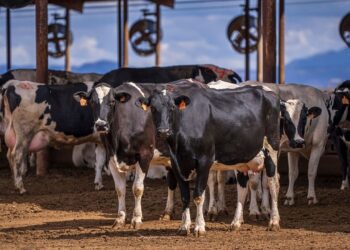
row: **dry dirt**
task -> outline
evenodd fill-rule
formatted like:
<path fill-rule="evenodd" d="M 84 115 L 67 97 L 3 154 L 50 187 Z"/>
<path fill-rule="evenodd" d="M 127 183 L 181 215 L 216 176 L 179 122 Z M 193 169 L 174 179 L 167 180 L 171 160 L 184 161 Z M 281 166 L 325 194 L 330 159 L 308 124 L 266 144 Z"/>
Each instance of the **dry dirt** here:
<path fill-rule="evenodd" d="M 111 177 L 104 176 L 105 189 L 101 191 L 95 191 L 93 187 L 94 172 L 88 169 L 56 168 L 50 170 L 50 174 L 43 178 L 36 177 L 31 173 L 25 180 L 26 187 L 29 193 L 22 196 L 17 194 L 14 190 L 9 170 L 2 168 L 0 172 L 0 237 L 1 249 L 16 248 L 30 249 L 35 248 L 106 248 L 187 249 L 270 249 L 341 249 L 350 248 L 350 191 L 338 191 L 339 178 L 331 177 L 327 178 L 321 177 L 317 179 L 317 192 L 320 203 L 311 207 L 307 205 L 306 198 L 307 183 L 305 175 L 300 177 L 296 184 L 296 205 L 292 207 L 287 207 L 280 205 L 281 223 L 282 229 L 278 232 L 272 232 L 266 231 L 267 221 L 250 221 L 246 210 L 245 223 L 239 232 L 229 231 L 229 224 L 233 217 L 234 206 L 236 198 L 234 185 L 227 185 L 226 193 L 229 212 L 229 216 L 219 218 L 218 222 L 207 222 L 207 233 L 205 237 L 196 238 L 192 235 L 186 237 L 177 235 L 177 230 L 180 220 L 180 199 L 177 193 L 176 214 L 175 220 L 166 222 L 157 220 L 165 205 L 167 187 L 164 180 L 147 180 L 143 202 L 144 223 L 139 231 L 131 230 L 128 225 L 120 230 L 111 229 L 116 213 L 117 202 Z M 133 200 L 130 183 L 128 183 L 127 208 L 129 221 L 132 212 Z M 282 175 L 282 183 L 280 203 L 286 190 L 286 177 Z M 192 206 L 192 219 L 195 211 Z"/>

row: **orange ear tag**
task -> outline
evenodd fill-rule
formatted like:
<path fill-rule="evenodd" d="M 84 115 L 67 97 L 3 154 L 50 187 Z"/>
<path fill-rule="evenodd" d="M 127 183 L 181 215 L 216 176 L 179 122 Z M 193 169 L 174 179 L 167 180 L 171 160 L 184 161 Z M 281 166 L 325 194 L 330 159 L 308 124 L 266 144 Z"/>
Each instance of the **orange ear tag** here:
<path fill-rule="evenodd" d="M 80 101 L 80 106 L 87 106 L 87 100 L 85 98 L 81 98 Z"/>
<path fill-rule="evenodd" d="M 181 101 L 178 106 L 179 110 L 184 110 L 186 108 L 186 104 L 184 100 L 181 100 Z"/>
<path fill-rule="evenodd" d="M 147 104 L 142 103 L 141 106 L 144 111 L 147 111 L 149 107 L 150 106 L 145 105 Z"/>

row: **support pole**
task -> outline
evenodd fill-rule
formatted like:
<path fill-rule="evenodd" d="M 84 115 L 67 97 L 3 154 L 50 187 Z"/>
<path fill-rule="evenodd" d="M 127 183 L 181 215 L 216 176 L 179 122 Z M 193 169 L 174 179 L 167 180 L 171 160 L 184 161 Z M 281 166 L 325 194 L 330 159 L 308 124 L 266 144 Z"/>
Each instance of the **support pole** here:
<path fill-rule="evenodd" d="M 37 82 L 42 83 L 48 83 L 48 24 L 47 26 L 48 20 L 48 0 L 35 0 L 36 6 L 36 78 Z M 49 154 L 47 148 L 37 153 L 37 165 L 36 174 L 39 176 L 44 176 L 47 172 L 48 162 L 49 158 Z"/>
<path fill-rule="evenodd" d="M 264 81 L 263 80 L 263 43 L 262 24 L 262 14 L 261 16 L 262 9 L 262 0 L 258 0 L 258 18 L 258 38 L 257 57 L 257 80 L 260 82 Z"/>
<path fill-rule="evenodd" d="M 155 62 L 156 66 L 160 66 L 160 62 L 161 44 L 161 14 L 160 5 L 158 4 L 156 4 L 156 23 L 157 35 L 156 54 L 156 58 Z"/>
<path fill-rule="evenodd" d="M 66 44 L 65 61 L 65 70 L 67 71 L 71 71 L 71 45 L 70 43 L 71 39 L 70 34 L 71 36 L 70 29 L 71 25 L 70 24 L 70 10 L 67 6 L 66 11 L 66 13 L 65 17 L 66 21 Z"/>
<path fill-rule="evenodd" d="M 279 84 L 285 84 L 285 0 L 280 0 L 279 3 L 279 63 L 278 61 L 279 69 Z"/>
<path fill-rule="evenodd" d="M 245 0 L 245 40 L 245 79 L 247 82 L 250 78 L 250 62 L 249 49 L 250 45 L 249 36 L 249 26 L 250 28 L 249 17 L 250 5 L 249 0 Z"/>
<path fill-rule="evenodd" d="M 263 81 L 270 83 L 276 83 L 276 0 L 270 0 L 268 1 L 262 1 L 262 6 L 263 28 Z"/>
<path fill-rule="evenodd" d="M 11 63 L 11 12 L 9 8 L 7 8 L 6 11 L 6 40 L 7 58 L 7 70 L 10 70 L 12 66 Z"/>
<path fill-rule="evenodd" d="M 118 0 L 117 9 L 117 23 L 118 41 L 118 68 L 121 68 L 123 64 L 123 60 L 122 55 L 123 46 L 122 27 L 122 17 L 121 4 L 121 0 Z"/>
<path fill-rule="evenodd" d="M 124 20 L 123 24 L 124 26 L 124 33 L 123 38 L 124 36 L 123 51 L 123 67 L 128 67 L 128 44 L 129 38 L 128 21 L 128 0 L 123 0 L 123 4 L 124 12 L 123 16 Z"/>

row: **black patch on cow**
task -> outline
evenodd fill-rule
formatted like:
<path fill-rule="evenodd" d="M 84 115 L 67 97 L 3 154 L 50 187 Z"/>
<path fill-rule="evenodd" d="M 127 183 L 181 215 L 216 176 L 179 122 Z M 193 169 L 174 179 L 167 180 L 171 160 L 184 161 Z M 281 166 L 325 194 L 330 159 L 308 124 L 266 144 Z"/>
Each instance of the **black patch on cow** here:
<path fill-rule="evenodd" d="M 240 186 L 244 188 L 246 188 L 247 187 L 247 183 L 249 179 L 248 175 L 245 174 L 241 172 L 237 171 L 237 181 Z"/>
<path fill-rule="evenodd" d="M 51 124 L 52 120 L 51 118 L 48 118 L 46 124 L 44 125 L 49 126 Z"/>
<path fill-rule="evenodd" d="M 177 182 L 176 178 L 172 169 L 168 169 L 167 178 L 167 183 L 170 190 L 175 190 L 177 186 Z"/>
<path fill-rule="evenodd" d="M 276 170 L 276 166 L 273 161 L 267 150 L 265 148 L 264 153 L 265 157 L 264 162 L 265 167 L 267 176 L 270 177 L 271 177 L 275 176 Z"/>
<path fill-rule="evenodd" d="M 39 116 L 39 120 L 42 120 L 44 118 L 44 114 L 42 114 Z"/>
<path fill-rule="evenodd" d="M 12 112 L 14 111 L 16 107 L 18 107 L 21 101 L 21 96 L 16 93 L 15 91 L 15 87 L 13 86 L 9 86 L 6 91 L 8 99 L 10 110 Z"/>
<path fill-rule="evenodd" d="M 43 114 L 50 114 L 51 119 L 47 119 L 47 125 L 51 124 L 51 122 L 55 122 L 56 124 L 55 130 L 63 133 L 66 135 L 71 135 L 77 137 L 89 136 L 93 131 L 93 120 L 91 108 L 89 106 L 81 107 L 79 103 L 74 100 L 73 94 L 79 91 L 87 91 L 87 86 L 82 83 L 76 83 L 78 84 L 54 86 L 42 85 L 37 88 L 35 102 L 38 103 L 43 103 L 48 104 Z"/>

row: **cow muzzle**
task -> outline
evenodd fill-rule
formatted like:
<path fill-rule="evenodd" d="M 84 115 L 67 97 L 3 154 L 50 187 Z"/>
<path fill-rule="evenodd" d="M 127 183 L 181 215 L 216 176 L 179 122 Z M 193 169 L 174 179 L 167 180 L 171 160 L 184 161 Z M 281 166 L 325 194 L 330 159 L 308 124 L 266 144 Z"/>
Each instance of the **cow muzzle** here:
<path fill-rule="evenodd" d="M 165 139 L 169 137 L 171 134 L 171 133 L 170 129 L 158 129 L 157 132 L 158 137 L 162 138 L 160 139 Z"/>
<path fill-rule="evenodd" d="M 109 131 L 109 126 L 107 122 L 103 120 L 98 119 L 95 123 L 94 128 L 95 126 L 95 131 L 97 132 L 108 133 Z"/>
<path fill-rule="evenodd" d="M 289 144 L 291 148 L 303 148 L 305 145 L 305 141 L 302 139 L 298 139 L 294 140 L 291 140 Z"/>

